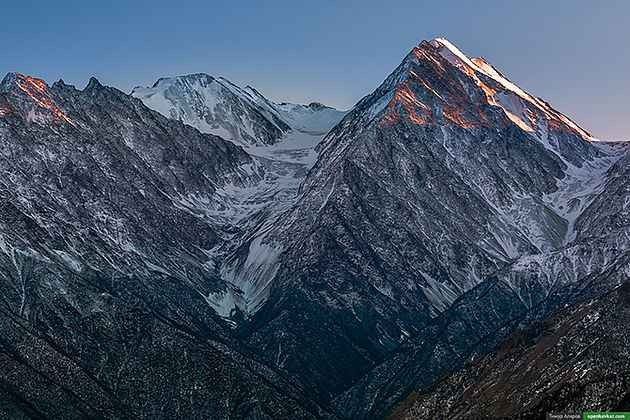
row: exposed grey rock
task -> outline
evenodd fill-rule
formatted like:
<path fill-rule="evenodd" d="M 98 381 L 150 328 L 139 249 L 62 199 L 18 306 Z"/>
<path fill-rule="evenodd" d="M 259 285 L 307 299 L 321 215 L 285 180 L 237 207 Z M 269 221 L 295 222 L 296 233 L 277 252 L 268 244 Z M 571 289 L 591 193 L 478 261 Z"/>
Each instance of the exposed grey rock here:
<path fill-rule="evenodd" d="M 213 265 L 207 265 L 209 250 L 221 243 L 225 226 L 215 224 L 181 204 L 182 197 L 201 193 L 209 197 L 226 184 L 244 186 L 258 183 L 264 174 L 240 147 L 164 117 L 146 108 L 141 102 L 93 79 L 82 92 L 60 82 L 49 88 L 42 80 L 12 73 L 2 81 L 0 95 L 3 112 L 0 122 L 0 276 L 3 292 L 0 307 L 0 412 L 4 417 L 65 418 L 175 418 L 198 417 L 227 418 L 313 418 L 324 412 L 282 373 L 261 363 L 253 353 L 238 343 L 229 324 L 218 316 L 206 299 L 211 292 L 227 288 Z"/>

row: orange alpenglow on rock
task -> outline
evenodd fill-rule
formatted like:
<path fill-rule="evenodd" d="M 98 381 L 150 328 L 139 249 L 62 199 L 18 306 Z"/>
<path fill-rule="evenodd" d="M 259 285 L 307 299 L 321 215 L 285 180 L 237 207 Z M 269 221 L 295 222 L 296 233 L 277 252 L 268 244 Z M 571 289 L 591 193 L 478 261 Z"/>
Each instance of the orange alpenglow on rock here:
<path fill-rule="evenodd" d="M 526 92 L 509 80 L 500 72 L 483 58 L 479 57 L 470 59 L 455 46 L 444 38 L 436 38 L 430 42 L 439 52 L 448 61 L 473 79 L 486 95 L 487 102 L 491 105 L 501 108 L 509 119 L 525 131 L 532 132 L 538 131 L 541 122 L 547 121 L 547 129 L 574 133 L 588 140 L 592 139 L 591 135 L 563 114 L 557 111 L 546 102 Z"/>
<path fill-rule="evenodd" d="M 52 98 L 45 81 L 32 77 L 21 74 L 16 74 L 16 85 L 35 102 L 38 106 L 51 112 L 51 113 L 56 120 L 61 120 L 73 125 L 75 124 L 56 103 Z"/>
<path fill-rule="evenodd" d="M 381 124 L 389 125 L 402 120 L 418 125 L 443 124 L 455 126 L 465 129 L 472 129 L 481 127 L 517 125 L 523 131 L 542 137 L 548 132 L 573 133 L 587 140 L 593 139 L 589 133 L 541 99 L 527 93 L 509 80 L 482 57 L 469 58 L 445 38 L 437 38 L 430 41 L 423 41 L 408 54 L 390 83 L 391 89 Z"/>
<path fill-rule="evenodd" d="M 10 115 L 12 112 L 11 108 L 7 105 L 9 104 L 4 104 L 0 102 L 0 117 L 4 117 Z"/>
<path fill-rule="evenodd" d="M 462 128 L 469 129 L 487 125 L 487 118 L 482 107 L 488 103 L 475 99 L 460 81 L 458 73 L 450 62 L 440 55 L 438 50 L 430 43 L 425 41 L 413 49 L 407 58 L 406 62 L 408 66 L 403 79 L 397 84 L 383 120 L 384 125 L 390 125 L 403 118 L 416 125 L 426 125 L 440 123 L 458 126 Z"/>
<path fill-rule="evenodd" d="M 433 114 L 431 108 L 430 108 L 416 97 L 415 93 L 411 90 L 407 84 L 402 84 L 396 91 L 393 99 L 389 106 L 394 113 L 396 108 L 399 106 L 405 110 L 408 117 L 414 124 L 422 125 L 432 123 L 433 121 Z"/>

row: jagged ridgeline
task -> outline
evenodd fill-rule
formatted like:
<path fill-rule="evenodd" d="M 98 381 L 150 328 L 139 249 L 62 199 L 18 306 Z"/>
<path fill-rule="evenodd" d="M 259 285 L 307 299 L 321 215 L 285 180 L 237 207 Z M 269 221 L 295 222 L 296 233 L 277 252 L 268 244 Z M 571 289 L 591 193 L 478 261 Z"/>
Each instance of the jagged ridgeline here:
<path fill-rule="evenodd" d="M 0 281 L 4 291 L 0 307 L 0 415 L 10 418 L 363 418 L 440 416 L 436 401 L 445 401 L 452 416 L 538 415 L 553 405 L 553 410 L 620 408 L 628 398 L 627 380 L 596 396 L 588 381 L 610 383 L 594 349 L 571 359 L 566 343 L 587 347 L 585 333 L 621 354 L 629 350 L 624 333 L 626 282 L 630 274 L 629 233 L 630 157 L 624 144 L 600 141 L 542 99 L 524 91 L 483 58 L 469 58 L 446 39 L 434 39 L 416 46 L 378 88 L 345 113 L 315 102 L 307 105 L 274 102 L 252 87 L 242 88 L 226 79 L 200 74 L 161 78 L 151 87 L 137 87 L 128 95 L 92 79 L 84 90 L 19 74 L 7 74 L 0 87 Z M 509 367 L 528 395 L 516 396 L 509 384 L 498 381 L 507 359 L 518 361 Z M 539 366 L 529 363 L 541 350 L 547 354 Z M 451 392 L 464 386 L 480 398 Z M 567 398 L 554 398 L 557 389 L 568 390 Z M 495 387 L 491 396 L 484 393 L 485 383 Z M 620 316 L 602 314 L 608 305 Z"/>

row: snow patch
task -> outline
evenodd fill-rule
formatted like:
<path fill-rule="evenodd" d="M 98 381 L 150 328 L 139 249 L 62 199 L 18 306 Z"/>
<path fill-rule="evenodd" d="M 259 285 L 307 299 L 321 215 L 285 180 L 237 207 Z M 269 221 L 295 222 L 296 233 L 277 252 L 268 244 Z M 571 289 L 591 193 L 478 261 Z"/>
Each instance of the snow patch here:
<path fill-rule="evenodd" d="M 77 273 L 81 273 L 83 265 L 80 261 L 70 254 L 64 251 L 60 250 L 53 250 L 61 259 L 68 268 Z"/>
<path fill-rule="evenodd" d="M 422 291 L 432 306 L 431 311 L 432 316 L 434 317 L 448 308 L 457 298 L 459 294 L 446 284 L 441 282 L 440 282 L 427 273 L 420 271 L 420 275 L 424 278 L 427 284 L 426 286 L 422 286 Z"/>
<path fill-rule="evenodd" d="M 247 315 L 251 315 L 257 311 L 264 303 L 268 298 L 272 282 L 280 266 L 279 257 L 284 249 L 278 244 L 265 242 L 265 235 L 263 234 L 250 241 L 247 256 L 244 262 L 238 259 L 221 268 L 221 275 L 224 280 L 231 284 L 242 293 L 242 303 L 232 299 L 235 305 L 239 305 L 240 309 Z"/>
<path fill-rule="evenodd" d="M 557 190 L 543 197 L 543 201 L 568 223 L 564 244 L 570 243 L 575 237 L 576 232 L 574 228 L 576 220 L 594 199 L 604 189 L 608 171 L 624 154 L 610 154 L 610 151 L 601 148 L 602 151 L 607 152 L 605 156 L 584 162 L 583 167 L 578 167 L 567 161 L 564 161 L 568 168 L 563 179 L 557 181 Z"/>

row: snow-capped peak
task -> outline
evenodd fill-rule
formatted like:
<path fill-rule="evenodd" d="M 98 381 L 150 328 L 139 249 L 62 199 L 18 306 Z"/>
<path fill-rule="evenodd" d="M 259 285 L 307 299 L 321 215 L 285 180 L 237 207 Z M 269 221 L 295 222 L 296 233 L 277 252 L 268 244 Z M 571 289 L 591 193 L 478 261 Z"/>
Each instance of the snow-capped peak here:
<path fill-rule="evenodd" d="M 187 75 L 160 79 L 151 87 L 135 87 L 131 94 L 140 99 L 149 107 L 170 118 L 177 119 L 206 133 L 214 134 L 243 145 L 274 144 L 291 128 L 278 118 L 258 106 L 250 94 L 222 76 L 217 78 L 203 73 Z"/>
<path fill-rule="evenodd" d="M 447 50 L 444 53 L 448 52 L 453 56 L 458 59 L 462 62 L 471 67 L 476 67 L 475 65 L 462 51 L 449 41 L 445 38 L 439 37 L 435 38 L 429 42 L 433 46 L 442 50 Z M 457 65 L 457 61 L 453 59 L 446 54 L 442 54 L 452 63 Z"/>
<path fill-rule="evenodd" d="M 544 115 L 547 120 L 553 120 L 570 127 L 587 140 L 591 140 L 592 136 L 569 118 L 555 110 L 546 102 L 528 93 L 512 82 L 482 57 L 470 58 L 452 43 L 444 38 L 436 38 L 429 42 L 434 47 L 438 49 L 441 56 L 476 80 L 488 95 L 488 99 L 491 104 L 503 108 L 507 116 L 514 122 L 526 131 L 534 132 L 537 128 L 527 115 L 528 104 L 534 107 Z M 478 79 L 479 75 L 487 77 L 497 83 L 503 92 L 494 92 L 485 86 L 483 80 Z M 516 94 L 517 98 L 509 97 Z M 520 102 L 524 100 L 527 104 Z"/>
<path fill-rule="evenodd" d="M 198 129 L 203 132 L 217 135 L 245 146 L 259 146 L 275 144 L 282 140 L 290 130 L 294 130 L 320 134 L 327 131 L 340 120 L 344 113 L 325 106 L 318 106 L 287 104 L 277 104 L 266 98 L 258 91 L 250 86 L 243 88 L 223 77 L 215 77 L 202 73 L 159 79 L 150 87 L 135 87 L 131 94 L 140 99 L 149 107 L 170 118 L 177 119 Z"/>
<path fill-rule="evenodd" d="M 502 85 L 505 88 L 515 93 L 521 97 L 535 104 L 536 106 L 541 107 L 541 105 L 537 99 L 528 94 L 519 87 L 507 79 L 490 64 L 485 59 L 480 57 L 471 59 L 453 44 L 445 38 L 435 38 L 429 43 L 440 50 L 440 54 L 452 64 L 460 67 L 464 65 L 491 78 Z"/>

